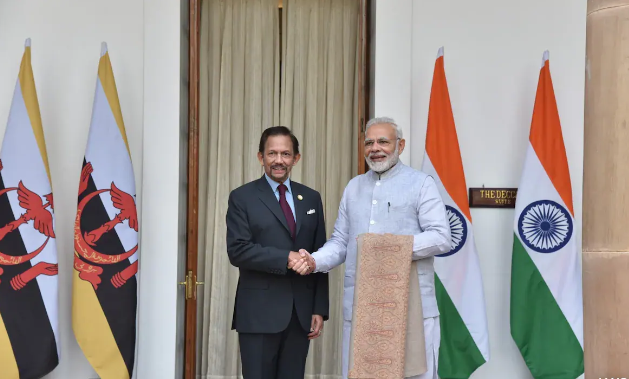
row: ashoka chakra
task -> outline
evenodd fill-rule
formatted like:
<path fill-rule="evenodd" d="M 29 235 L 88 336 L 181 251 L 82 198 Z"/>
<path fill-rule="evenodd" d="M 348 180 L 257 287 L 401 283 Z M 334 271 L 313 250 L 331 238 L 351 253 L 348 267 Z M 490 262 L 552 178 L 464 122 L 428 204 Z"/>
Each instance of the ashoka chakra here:
<path fill-rule="evenodd" d="M 467 224 L 464 217 L 456 208 L 446 205 L 446 211 L 450 226 L 452 248 L 449 252 L 435 256 L 439 257 L 444 257 L 452 255 L 458 252 L 464 245 L 467 238 Z"/>
<path fill-rule="evenodd" d="M 551 200 L 541 200 L 529 204 L 521 213 L 518 222 L 518 232 L 522 241 L 531 249 L 540 253 L 552 253 L 561 249 L 569 242 L 573 232 L 573 225 L 571 216 L 563 206 Z"/>

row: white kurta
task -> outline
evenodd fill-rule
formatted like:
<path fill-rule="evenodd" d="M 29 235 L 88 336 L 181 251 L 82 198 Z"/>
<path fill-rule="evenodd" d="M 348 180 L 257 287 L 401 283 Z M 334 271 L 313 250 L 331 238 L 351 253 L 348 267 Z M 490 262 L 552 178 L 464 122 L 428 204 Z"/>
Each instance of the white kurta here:
<path fill-rule="evenodd" d="M 447 253 L 451 248 L 450 228 L 444 205 L 433 178 L 398 161 L 394 167 L 381 175 L 371 171 L 353 178 L 345 188 L 339 209 L 332 236 L 321 249 L 313 254 L 316 264 L 316 272 L 327 272 L 345 262 L 343 310 L 344 324 L 344 340 L 349 350 L 349 334 L 352 316 L 357 248 L 357 236 L 364 233 L 388 233 L 414 236 L 413 251 L 413 260 L 419 260 L 417 267 L 423 308 L 427 351 L 436 345 L 437 353 L 440 337 L 438 321 L 439 313 L 435 295 L 433 257 L 438 254 Z M 434 377 L 436 378 L 437 354 L 427 352 L 429 372 L 419 378 L 431 379 L 430 368 L 434 363 Z M 344 379 L 347 374 L 348 356 L 344 343 L 343 355 Z"/>

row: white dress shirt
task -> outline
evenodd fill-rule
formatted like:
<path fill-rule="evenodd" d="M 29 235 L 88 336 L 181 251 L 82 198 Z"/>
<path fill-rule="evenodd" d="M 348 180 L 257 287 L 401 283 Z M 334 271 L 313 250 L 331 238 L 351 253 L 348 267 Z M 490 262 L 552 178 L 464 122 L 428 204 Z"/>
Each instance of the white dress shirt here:
<path fill-rule="evenodd" d="M 323 247 L 313 254 L 316 264 L 316 272 L 327 272 L 335 267 L 345 263 L 343 312 L 345 320 L 351 320 L 354 291 L 357 245 L 357 236 L 364 233 L 388 233 L 414 236 L 412 260 L 418 260 L 418 273 L 424 318 L 439 316 L 435 294 L 433 256 L 448 252 L 451 248 L 450 228 L 445 207 L 433 178 L 398 161 L 393 168 L 381 174 L 370 171 L 351 180 L 344 190 L 332 236 Z"/>
<path fill-rule="evenodd" d="M 287 188 L 285 195 L 287 202 L 292 210 L 293 218 L 295 218 L 295 211 L 294 200 L 292 194 L 292 190 L 290 182 L 290 178 L 287 178 L 283 183 Z M 277 182 L 272 179 L 265 173 L 265 177 L 267 181 L 271 187 L 276 198 L 279 202 L 280 198 L 279 187 L 280 183 Z"/>

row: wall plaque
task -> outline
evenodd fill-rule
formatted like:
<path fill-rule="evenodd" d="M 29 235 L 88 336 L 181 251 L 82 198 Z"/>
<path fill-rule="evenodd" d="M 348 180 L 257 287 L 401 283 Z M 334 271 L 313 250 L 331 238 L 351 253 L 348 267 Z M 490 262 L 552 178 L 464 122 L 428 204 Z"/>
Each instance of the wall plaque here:
<path fill-rule="evenodd" d="M 469 206 L 479 208 L 515 208 L 515 205 L 517 193 L 517 188 L 469 188 Z"/>

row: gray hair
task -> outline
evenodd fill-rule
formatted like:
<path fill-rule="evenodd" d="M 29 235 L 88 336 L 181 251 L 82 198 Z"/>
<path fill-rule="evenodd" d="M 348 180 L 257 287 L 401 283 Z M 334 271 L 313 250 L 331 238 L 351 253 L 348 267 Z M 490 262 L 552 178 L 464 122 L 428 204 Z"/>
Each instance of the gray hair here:
<path fill-rule="evenodd" d="M 396 132 L 396 136 L 399 140 L 403 138 L 403 134 L 402 129 L 398 126 L 393 118 L 387 117 L 375 117 L 368 121 L 366 125 L 365 131 L 370 127 L 374 125 L 381 124 L 389 124 L 393 126 Z"/>

